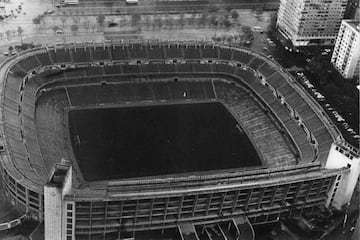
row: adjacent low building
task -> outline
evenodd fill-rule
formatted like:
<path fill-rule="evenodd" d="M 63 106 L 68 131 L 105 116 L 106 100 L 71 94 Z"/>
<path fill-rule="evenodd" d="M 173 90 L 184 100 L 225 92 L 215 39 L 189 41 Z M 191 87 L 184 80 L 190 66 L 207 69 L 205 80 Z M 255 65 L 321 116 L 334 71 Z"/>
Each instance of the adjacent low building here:
<path fill-rule="evenodd" d="M 279 31 L 285 38 L 290 40 L 294 46 L 321 45 L 334 45 L 338 31 L 346 9 L 348 0 L 281 0 L 278 15 L 277 26 Z"/>
<path fill-rule="evenodd" d="M 355 76 L 359 76 L 360 52 L 360 25 L 358 20 L 343 20 L 339 31 L 335 46 L 331 60 L 331 62 L 337 70 L 341 73 L 344 78 L 352 78 Z"/>

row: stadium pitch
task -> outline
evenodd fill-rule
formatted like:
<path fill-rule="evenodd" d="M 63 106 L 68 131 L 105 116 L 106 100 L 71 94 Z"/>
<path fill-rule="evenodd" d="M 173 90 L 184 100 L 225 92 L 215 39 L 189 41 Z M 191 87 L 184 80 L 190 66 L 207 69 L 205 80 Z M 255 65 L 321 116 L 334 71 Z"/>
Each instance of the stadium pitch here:
<path fill-rule="evenodd" d="M 248 167 L 261 165 L 261 161 L 251 142 L 232 114 L 219 102 L 172 104 L 90 109 L 78 109 L 69 111 L 69 128 L 74 153 L 85 180 L 90 181 L 131 178 L 162 175 L 189 173 L 225 169 Z"/>

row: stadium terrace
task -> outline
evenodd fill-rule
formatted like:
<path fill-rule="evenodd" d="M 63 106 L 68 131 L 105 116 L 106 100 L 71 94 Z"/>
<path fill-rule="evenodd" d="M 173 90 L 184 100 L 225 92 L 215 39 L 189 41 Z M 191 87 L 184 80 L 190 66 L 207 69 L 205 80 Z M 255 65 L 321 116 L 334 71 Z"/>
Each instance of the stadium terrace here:
<path fill-rule="evenodd" d="M 23 52 L 9 58 L 0 66 L 1 92 L 1 132 L 2 136 L 1 169 L 6 195 L 14 206 L 35 219 L 45 222 L 45 236 L 58 236 L 50 239 L 122 239 L 133 236 L 135 232 L 153 229 L 176 229 L 184 239 L 196 239 L 195 230 L 199 224 L 226 223 L 228 231 L 237 238 L 249 226 L 278 221 L 280 217 L 292 217 L 301 215 L 320 206 L 339 209 L 350 201 L 359 173 L 359 151 L 347 143 L 320 105 L 278 64 L 262 55 L 243 48 L 206 42 L 108 42 L 98 43 L 70 44 L 40 47 Z M 255 154 L 246 161 L 253 162 L 258 158 L 259 164 L 243 164 L 241 156 L 232 158 L 240 163 L 221 166 L 226 158 L 212 159 L 209 169 L 188 168 L 186 162 L 170 171 L 164 171 L 154 175 L 149 174 L 91 178 L 85 177 L 83 165 L 88 165 L 87 158 L 77 157 L 90 155 L 78 154 L 76 144 L 85 144 L 83 136 L 69 119 L 69 115 L 81 111 L 119 109 L 152 108 L 195 105 L 218 104 L 234 123 L 234 128 L 246 137 Z M 111 164 L 101 159 L 88 171 L 93 174 L 102 170 L 101 164 Z M 236 141 L 233 145 L 233 151 L 242 148 Z M 201 157 L 192 161 L 203 161 Z M 175 162 L 170 162 L 168 166 L 174 166 Z M 180 159 L 178 154 L 173 159 Z"/>

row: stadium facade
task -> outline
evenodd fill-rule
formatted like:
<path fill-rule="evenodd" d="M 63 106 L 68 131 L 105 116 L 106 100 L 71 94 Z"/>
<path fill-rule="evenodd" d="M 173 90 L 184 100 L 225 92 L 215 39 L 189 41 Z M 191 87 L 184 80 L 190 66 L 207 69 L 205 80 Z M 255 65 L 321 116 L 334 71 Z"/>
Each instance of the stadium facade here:
<path fill-rule="evenodd" d="M 247 49 L 211 43 L 177 42 L 143 43 L 94 43 L 39 47 L 8 58 L 0 67 L 1 87 L 1 172 L 6 195 L 14 206 L 38 220 L 45 221 L 45 239 L 122 239 L 133 236 L 135 232 L 153 229 L 176 228 L 184 239 L 197 239 L 195 228 L 200 224 L 227 222 L 238 239 L 244 231 L 244 221 L 254 225 L 275 222 L 281 217 L 299 216 L 320 206 L 340 209 L 350 201 L 359 173 L 359 151 L 347 143 L 320 105 L 286 72 L 277 63 Z M 258 152 L 263 166 L 135 178 L 92 181 L 85 181 L 73 153 L 69 138 L 67 111 L 88 107 L 99 108 L 110 106 L 152 105 L 174 103 L 221 102 L 234 114 Z"/>

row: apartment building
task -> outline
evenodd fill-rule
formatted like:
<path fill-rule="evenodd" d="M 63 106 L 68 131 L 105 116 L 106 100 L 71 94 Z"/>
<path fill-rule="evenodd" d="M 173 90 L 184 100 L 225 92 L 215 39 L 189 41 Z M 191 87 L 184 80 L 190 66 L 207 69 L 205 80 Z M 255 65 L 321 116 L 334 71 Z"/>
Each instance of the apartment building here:
<path fill-rule="evenodd" d="M 360 27 L 359 20 L 343 20 L 340 28 L 336 42 L 331 60 L 331 62 L 338 71 L 342 74 L 344 78 L 351 78 L 355 76 L 359 76 L 360 54 Z"/>
<path fill-rule="evenodd" d="M 290 40 L 294 46 L 323 45 L 333 45 L 335 42 L 347 5 L 348 0 L 280 0 L 280 7 L 279 7 L 277 24 L 278 30 L 285 38 Z"/>

